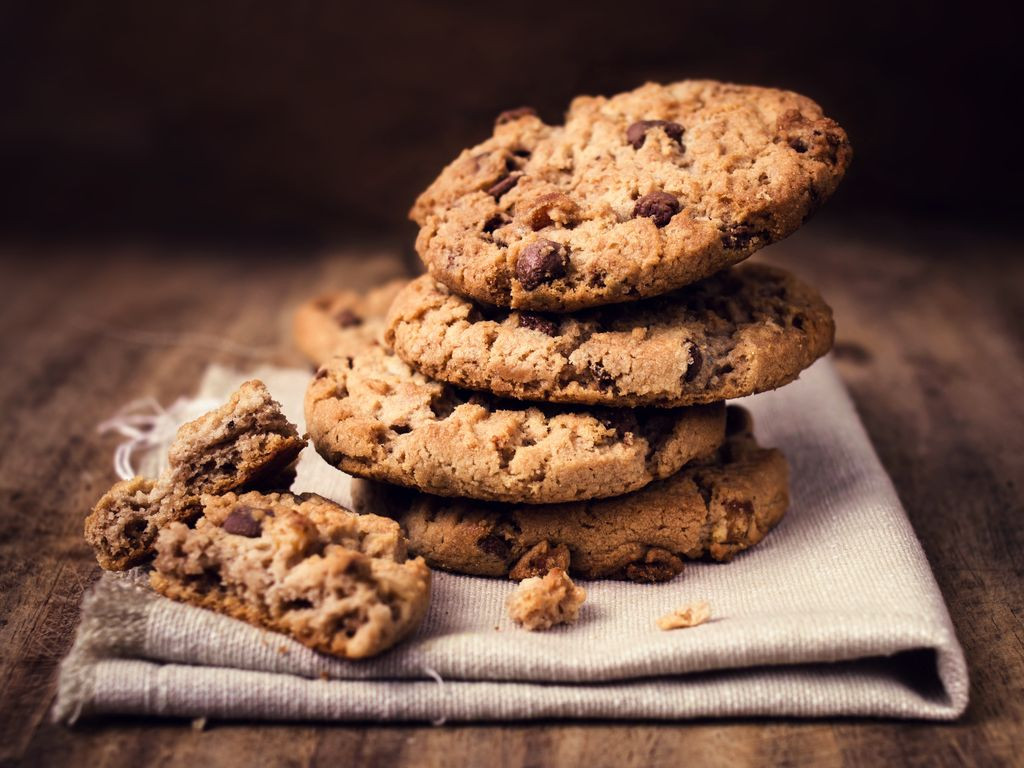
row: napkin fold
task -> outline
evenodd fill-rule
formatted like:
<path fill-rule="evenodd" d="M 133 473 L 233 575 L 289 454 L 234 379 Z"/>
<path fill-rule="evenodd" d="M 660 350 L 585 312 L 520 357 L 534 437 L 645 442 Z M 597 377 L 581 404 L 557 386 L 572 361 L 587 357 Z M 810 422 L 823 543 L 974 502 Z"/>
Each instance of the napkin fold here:
<path fill-rule="evenodd" d="M 542 633 L 528 633 L 512 625 L 503 608 L 514 583 L 435 571 L 430 609 L 419 631 L 402 645 L 375 659 L 352 663 L 318 654 L 283 636 L 156 595 L 147 588 L 146 573 L 104 574 L 84 599 L 76 641 L 61 670 L 54 716 L 63 721 L 107 713 L 188 717 L 290 720 L 470 721 L 541 718 L 670 719 L 764 715 L 810 717 L 845 715 L 947 720 L 960 716 L 968 701 L 968 676 L 963 654 L 927 560 L 830 359 L 826 357 L 790 386 L 741 401 L 752 412 L 759 443 L 781 448 L 791 464 L 791 508 L 781 524 L 761 544 L 727 564 L 691 562 L 682 575 L 669 583 L 581 582 L 589 594 L 578 624 Z M 263 368 L 244 374 L 221 367 L 209 368 L 193 401 L 181 401 L 155 419 L 179 423 L 223 400 L 246 378 L 261 378 L 302 430 L 302 397 L 310 374 L 302 370 Z M 316 492 L 347 505 L 351 479 L 305 449 L 293 490 Z M 657 617 L 696 598 L 710 601 L 713 620 L 698 627 L 666 632 L 655 627 Z M 137 471 L 155 473 L 172 431 L 159 423 L 139 445 L 146 449 Z"/>

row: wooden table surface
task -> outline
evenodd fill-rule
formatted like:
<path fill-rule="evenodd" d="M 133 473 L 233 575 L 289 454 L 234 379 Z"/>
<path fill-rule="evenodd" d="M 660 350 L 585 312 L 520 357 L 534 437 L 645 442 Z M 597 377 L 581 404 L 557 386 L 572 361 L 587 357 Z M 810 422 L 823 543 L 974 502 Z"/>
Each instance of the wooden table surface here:
<path fill-rule="evenodd" d="M 837 361 L 885 467 L 890 472 L 933 568 L 966 652 L 971 676 L 971 705 L 961 721 L 949 724 L 841 719 L 825 721 L 758 719 L 672 723 L 624 722 L 552 722 L 431 726 L 417 725 L 212 723 L 200 732 L 184 722 L 113 718 L 66 727 L 49 722 L 58 665 L 71 643 L 83 592 L 99 572 L 81 537 L 82 520 L 91 503 L 114 481 L 110 457 L 116 439 L 97 435 L 95 425 L 129 399 L 150 394 L 165 402 L 192 391 L 204 367 L 213 360 L 245 368 L 263 362 L 298 362 L 288 340 L 288 317 L 295 304 L 313 292 L 335 286 L 362 287 L 407 270 L 412 261 L 380 247 L 264 252 L 172 246 L 7 246 L 2 248 L 0 434 L 0 765 L 264 765 L 576 765 L 652 766 L 662 764 L 963 765 L 1024 764 L 1024 558 L 1021 489 L 1024 473 L 1024 354 L 1024 268 L 1017 245 L 982 233 L 866 222 L 855 230 L 830 229 L 815 223 L 763 256 L 816 283 L 837 312 Z"/>

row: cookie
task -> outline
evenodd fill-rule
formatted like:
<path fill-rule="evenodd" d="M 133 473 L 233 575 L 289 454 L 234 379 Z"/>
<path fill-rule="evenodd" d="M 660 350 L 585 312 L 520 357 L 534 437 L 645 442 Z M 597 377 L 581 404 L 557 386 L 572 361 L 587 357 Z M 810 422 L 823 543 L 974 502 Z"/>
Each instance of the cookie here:
<path fill-rule="evenodd" d="M 463 496 L 485 500 L 548 503 L 616 495 L 642 487 L 654 479 L 671 475 L 688 461 L 713 453 L 724 438 L 724 407 L 720 404 L 683 409 L 636 411 L 600 408 L 588 410 L 505 401 L 486 395 L 468 393 L 413 372 L 401 359 L 378 346 L 353 357 L 335 358 L 320 368 L 307 392 L 305 406 L 307 430 L 317 451 L 329 463 L 352 475 L 390 482 L 444 496 Z"/>
<path fill-rule="evenodd" d="M 291 636 L 315 650 L 355 660 L 379 654 L 413 632 L 422 620 L 429 601 L 430 572 L 422 559 L 407 560 L 406 544 L 397 522 L 373 515 L 359 516 L 319 496 L 252 492 L 202 496 L 202 513 L 192 528 L 176 521 L 160 530 L 150 582 L 164 596 L 216 611 Z"/>
<path fill-rule="evenodd" d="M 667 581 L 682 571 L 685 559 L 706 557 L 721 562 L 758 543 L 780 521 L 788 505 L 788 467 L 778 450 L 761 448 L 755 443 L 747 413 L 734 405 L 729 408 L 730 434 L 715 461 L 685 468 L 677 474 L 631 494 L 603 500 L 537 507 L 493 504 L 415 494 L 378 483 L 356 482 L 353 499 L 355 510 L 393 515 L 401 523 L 409 540 L 410 551 L 425 558 L 430 566 L 471 575 L 522 578 L 542 575 L 556 566 L 584 579 L 626 579 L 641 582 Z"/>
<path fill-rule="evenodd" d="M 834 331 L 831 310 L 814 290 L 780 269 L 749 263 L 665 296 L 562 316 L 503 310 L 485 311 L 427 276 L 416 279 L 397 296 L 389 313 L 385 339 L 403 359 L 426 376 L 471 389 L 487 390 L 504 397 L 588 405 L 676 407 L 739 397 L 785 385 L 831 347 Z"/>
<path fill-rule="evenodd" d="M 383 328 L 383 319 L 394 297 L 409 282 L 403 279 L 392 281 L 367 292 L 339 291 L 322 295 L 303 304 L 296 310 L 293 320 L 293 339 L 299 350 L 315 365 L 320 365 L 335 355 L 350 355 L 355 354 L 379 339 Z"/>
<path fill-rule="evenodd" d="M 494 306 L 562 312 L 659 295 L 699 280 L 744 259 L 758 249 L 792 233 L 838 186 L 852 155 L 846 133 L 811 100 L 792 92 L 706 81 L 684 81 L 664 86 L 651 84 L 611 97 L 579 97 L 571 103 L 563 125 L 547 125 L 528 109 L 501 117 L 491 138 L 461 154 L 417 200 L 409 216 L 421 227 L 415 246 L 433 277 L 458 292 Z"/>
<path fill-rule="evenodd" d="M 243 383 L 225 405 L 181 427 L 168 451 L 169 466 L 158 479 L 137 477 L 117 483 L 99 500 L 85 520 L 84 537 L 94 549 L 100 566 L 109 570 L 125 570 L 148 559 L 159 530 L 170 522 L 193 519 L 198 513 L 200 495 L 239 489 L 287 487 L 292 482 L 288 470 L 305 443 L 261 382 L 254 380 Z"/>

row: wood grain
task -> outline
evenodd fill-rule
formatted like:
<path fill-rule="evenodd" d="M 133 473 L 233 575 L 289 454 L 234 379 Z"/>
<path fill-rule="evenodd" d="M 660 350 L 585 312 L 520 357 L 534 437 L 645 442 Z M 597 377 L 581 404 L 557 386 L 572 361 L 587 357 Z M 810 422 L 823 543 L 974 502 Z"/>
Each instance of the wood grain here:
<path fill-rule="evenodd" d="M 1024 475 L 1024 358 L 1022 348 L 1024 265 L 1013 245 L 967 232 L 904 231 L 867 221 L 857 232 L 809 227 L 763 257 L 790 268 L 819 286 L 836 311 L 839 330 L 835 355 L 869 432 L 921 539 L 966 650 L 972 680 L 970 709 L 958 724 L 841 720 L 802 722 L 762 719 L 676 723 L 523 723 L 444 726 L 215 723 L 196 731 L 188 723 L 114 718 L 67 728 L 49 722 L 57 668 L 72 639 L 81 595 L 99 572 L 81 539 L 82 516 L 113 479 L 109 456 L 115 440 L 95 434 L 95 424 L 132 398 L 150 394 L 165 402 L 192 391 L 204 366 L 216 361 L 242 367 L 264 362 L 298 362 L 286 336 L 290 311 L 300 299 L 329 286 L 363 287 L 404 271 L 406 259 L 365 246 L 315 253 L 216 251 L 166 247 L 4 248 L 2 265 L 0 424 L 0 763 L 32 765 L 358 764 L 397 765 L 487 764 L 496 766 L 705 764 L 926 765 L 1018 765 L 1024 736 L 1024 543 L 1020 484 Z"/>

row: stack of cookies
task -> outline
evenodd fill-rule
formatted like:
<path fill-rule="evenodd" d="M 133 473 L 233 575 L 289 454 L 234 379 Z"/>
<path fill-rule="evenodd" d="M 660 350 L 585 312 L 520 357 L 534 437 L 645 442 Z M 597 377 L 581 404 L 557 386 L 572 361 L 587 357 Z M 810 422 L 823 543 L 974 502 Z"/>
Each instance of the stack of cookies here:
<path fill-rule="evenodd" d="M 461 573 L 522 579 L 559 567 L 581 577 L 663 581 L 678 575 L 688 557 L 724 560 L 757 543 L 782 518 L 788 502 L 787 466 L 779 451 L 758 447 L 746 413 L 724 401 L 785 385 L 831 347 L 834 329 L 830 309 L 813 289 L 780 269 L 759 265 L 734 266 L 762 247 L 791 233 L 835 190 L 851 158 L 847 136 L 813 101 L 791 92 L 690 80 L 666 86 L 650 85 L 609 98 L 583 97 L 572 102 L 563 125 L 547 125 L 529 108 L 499 115 L 492 138 L 462 153 L 417 200 L 411 215 L 421 229 L 415 245 L 430 273 L 405 284 L 390 284 L 369 295 L 335 294 L 310 302 L 296 315 L 296 341 L 319 366 L 306 398 L 307 430 L 320 455 L 337 468 L 374 483 L 360 484 L 361 505 L 397 516 L 408 536 L 410 549 L 433 566 Z"/>

